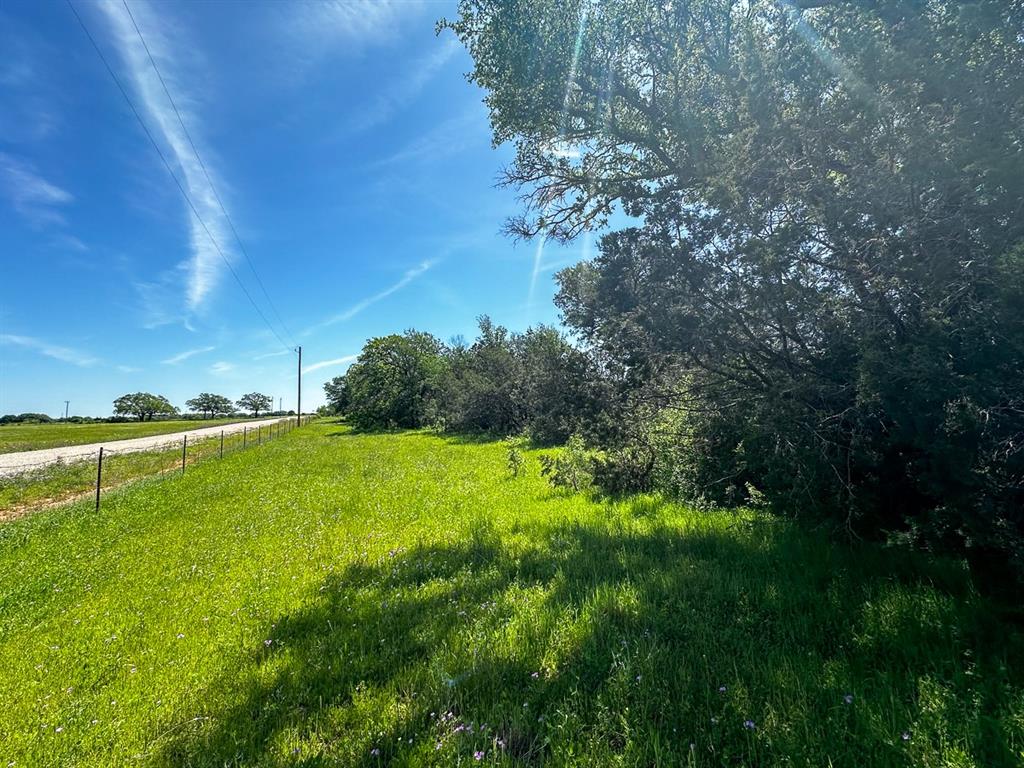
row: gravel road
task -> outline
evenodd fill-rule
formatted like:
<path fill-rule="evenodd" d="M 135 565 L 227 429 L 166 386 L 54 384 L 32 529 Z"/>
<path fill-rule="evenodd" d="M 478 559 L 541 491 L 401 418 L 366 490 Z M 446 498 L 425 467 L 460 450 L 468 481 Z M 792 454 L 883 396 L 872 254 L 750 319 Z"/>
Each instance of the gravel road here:
<path fill-rule="evenodd" d="M 264 426 L 287 420 L 283 418 L 273 418 L 188 430 L 188 431 L 90 444 L 51 448 L 4 454 L 0 454 L 0 477 L 14 475 L 61 461 L 67 462 L 80 461 L 92 458 L 97 454 L 101 446 L 106 450 L 119 453 L 146 451 L 180 444 L 185 434 L 190 439 L 217 436 L 223 430 L 225 435 L 239 433 L 244 429 L 253 430 L 260 426 Z"/>

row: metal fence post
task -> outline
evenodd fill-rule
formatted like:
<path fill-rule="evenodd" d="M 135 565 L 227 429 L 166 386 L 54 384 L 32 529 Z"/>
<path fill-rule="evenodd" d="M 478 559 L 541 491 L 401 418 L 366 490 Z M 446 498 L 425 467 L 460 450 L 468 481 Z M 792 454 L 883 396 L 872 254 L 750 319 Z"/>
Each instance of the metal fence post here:
<path fill-rule="evenodd" d="M 220 437 L 220 458 L 223 459 L 224 449 L 224 430 L 222 429 Z"/>
<path fill-rule="evenodd" d="M 247 432 L 247 426 L 243 426 L 243 450 L 246 446 Z"/>
<path fill-rule="evenodd" d="M 262 426 L 258 424 L 258 445 L 262 445 Z"/>
<path fill-rule="evenodd" d="M 182 474 L 186 473 L 185 472 L 186 459 L 187 439 L 187 435 L 183 435 L 182 460 Z"/>
<path fill-rule="evenodd" d="M 99 454 L 97 468 L 96 493 L 95 494 L 95 510 L 99 512 L 100 506 L 100 496 L 102 472 L 103 452 L 103 447 L 101 446 L 99 450 Z"/>

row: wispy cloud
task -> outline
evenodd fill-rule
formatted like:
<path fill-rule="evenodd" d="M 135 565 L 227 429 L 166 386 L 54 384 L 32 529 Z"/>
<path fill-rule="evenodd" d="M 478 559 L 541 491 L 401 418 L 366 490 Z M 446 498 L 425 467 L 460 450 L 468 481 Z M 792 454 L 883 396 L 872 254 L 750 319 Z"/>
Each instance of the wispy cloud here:
<path fill-rule="evenodd" d="M 334 359 L 322 361 L 303 368 L 303 374 L 310 373 L 314 371 L 329 367 L 341 365 L 353 362 L 359 357 L 353 354 Z"/>
<path fill-rule="evenodd" d="M 216 346 L 207 346 L 199 348 L 184 351 L 162 361 L 163 365 L 175 365 L 195 356 L 207 353 L 214 350 Z"/>
<path fill-rule="evenodd" d="M 302 335 L 307 335 L 318 329 L 346 321 L 363 311 L 372 305 L 388 297 L 404 288 L 433 267 L 438 262 L 429 259 L 422 262 L 417 266 L 406 271 L 401 279 L 384 289 L 358 302 L 347 309 L 330 317 L 306 330 Z"/>
<path fill-rule="evenodd" d="M 351 47 L 360 47 L 381 42 L 394 36 L 403 21 L 423 11 L 427 4 L 421 0 L 317 0 L 288 6 L 288 15 L 295 35 L 307 48 L 311 46 L 318 48 L 344 43 Z"/>
<path fill-rule="evenodd" d="M 411 164 L 434 163 L 462 152 L 474 144 L 486 146 L 490 141 L 490 130 L 485 113 L 478 104 L 474 104 L 465 110 L 439 123 L 390 155 L 370 165 L 371 169 L 397 165 L 407 166 Z"/>
<path fill-rule="evenodd" d="M 215 375 L 225 375 L 234 371 L 235 369 L 235 365 L 225 361 L 218 361 L 211 366 L 210 371 Z"/>
<path fill-rule="evenodd" d="M 209 231 L 229 259 L 227 222 L 204 172 L 149 60 L 147 53 L 131 20 L 122 5 L 109 2 L 98 5 L 107 20 L 143 114 L 158 141 L 164 144 L 170 160 L 177 166 L 179 178 Z M 181 81 L 179 63 L 172 57 L 165 37 L 168 21 L 156 13 L 152 5 L 136 1 L 131 4 L 132 12 L 155 60 L 210 173 L 212 153 L 201 141 L 201 123 L 196 112 L 194 95 L 188 92 Z M 187 275 L 185 295 L 187 309 L 193 312 L 199 310 L 219 281 L 224 266 L 202 223 L 188 210 L 191 257 L 183 266 Z M 176 31 L 175 49 L 194 50 Z M 223 184 L 214 178 L 215 184 L 223 189 Z"/>
<path fill-rule="evenodd" d="M 117 365 L 116 368 L 119 372 L 126 373 L 133 373 L 141 371 L 141 368 L 136 367 L 127 365 Z"/>
<path fill-rule="evenodd" d="M 404 76 L 379 93 L 370 105 L 355 116 L 351 122 L 350 128 L 355 131 L 364 131 L 385 122 L 396 112 L 415 99 L 423 90 L 426 85 L 444 66 L 460 48 L 458 41 L 453 38 L 446 38 L 443 42 L 428 54 L 413 62 Z"/>
<path fill-rule="evenodd" d="M 257 361 L 269 358 L 287 355 L 292 354 L 292 352 L 288 350 L 278 350 L 276 351 L 269 352 L 256 355 L 252 358 L 253 361 Z"/>
<path fill-rule="evenodd" d="M 96 364 L 98 359 L 86 353 L 66 347 L 52 344 L 37 338 L 11 334 L 0 334 L 0 344 L 16 346 L 31 350 L 41 355 L 82 367 L 88 367 Z"/>
<path fill-rule="evenodd" d="M 63 226 L 66 222 L 60 208 L 73 201 L 73 196 L 62 188 L 43 178 L 33 164 L 0 151 L 0 191 L 10 202 L 14 210 L 22 216 L 33 226 L 39 228 L 51 225 Z"/>

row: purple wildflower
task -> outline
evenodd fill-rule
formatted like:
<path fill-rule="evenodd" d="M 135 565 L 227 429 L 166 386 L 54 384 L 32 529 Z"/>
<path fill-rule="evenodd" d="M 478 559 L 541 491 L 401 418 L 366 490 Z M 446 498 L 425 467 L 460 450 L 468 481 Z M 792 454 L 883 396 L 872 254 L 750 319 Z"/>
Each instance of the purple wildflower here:
<path fill-rule="evenodd" d="M 727 691 L 727 687 L 725 685 L 721 685 L 718 689 L 719 694 L 720 693 L 724 693 Z"/>
<path fill-rule="evenodd" d="M 744 728 L 748 730 L 755 730 L 756 726 L 753 720 L 748 719 L 743 722 Z"/>
<path fill-rule="evenodd" d="M 378 757 L 380 754 L 380 749 L 375 747 L 370 752 L 371 756 Z"/>
<path fill-rule="evenodd" d="M 843 696 L 843 699 L 844 703 L 848 705 L 853 703 L 854 698 L 853 694 L 848 693 Z"/>
<path fill-rule="evenodd" d="M 483 751 L 478 751 L 473 752 L 473 756 L 475 760 L 480 761 L 484 758 L 485 754 Z"/>
<path fill-rule="evenodd" d="M 536 679 L 538 679 L 540 675 L 539 672 L 535 671 L 531 674 L 531 678 Z"/>

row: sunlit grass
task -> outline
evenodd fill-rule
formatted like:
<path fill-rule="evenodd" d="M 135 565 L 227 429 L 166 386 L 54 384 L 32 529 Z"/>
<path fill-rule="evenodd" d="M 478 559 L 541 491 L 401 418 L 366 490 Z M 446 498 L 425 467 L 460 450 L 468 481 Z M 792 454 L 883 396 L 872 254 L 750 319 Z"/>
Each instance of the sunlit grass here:
<path fill-rule="evenodd" d="M 84 460 L 59 462 L 14 475 L 0 476 L 0 519 L 19 514 L 37 507 L 94 493 L 97 480 L 97 457 Z M 105 453 L 100 480 L 102 493 L 131 481 L 174 471 L 182 471 L 182 448 L 180 443 L 174 442 L 168 446 L 157 450 L 119 453 L 115 445 L 109 446 Z M 220 456 L 222 444 L 220 436 L 196 440 L 186 443 L 185 466 L 189 467 L 201 461 Z M 270 440 L 272 435 L 278 434 L 276 429 L 252 430 L 248 438 L 241 433 L 225 435 L 223 442 L 223 452 L 229 453 L 242 449 L 244 445 L 255 448 L 261 440 Z"/>
<path fill-rule="evenodd" d="M 201 420 L 176 420 L 140 422 L 74 424 L 70 423 L 36 424 L 18 424 L 0 425 L 0 453 L 7 453 L 86 444 L 165 434 L 237 422 L 242 419 L 232 418 Z"/>
<path fill-rule="evenodd" d="M 609 503 L 553 491 L 539 477 L 534 453 L 524 476 L 508 478 L 502 445 L 465 443 L 424 434 L 358 435 L 322 422 L 260 448 L 197 464 L 185 474 L 111 491 L 98 515 L 86 501 L 0 526 L 0 757 L 17 765 L 477 765 L 1014 765 L 1024 759 L 1024 686 L 1022 633 L 973 593 L 961 569 L 867 546 L 849 550 L 785 524 L 748 513 L 699 513 L 646 496 Z"/>

